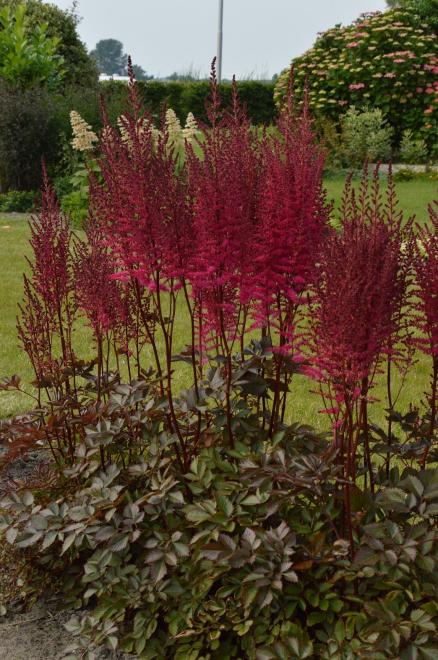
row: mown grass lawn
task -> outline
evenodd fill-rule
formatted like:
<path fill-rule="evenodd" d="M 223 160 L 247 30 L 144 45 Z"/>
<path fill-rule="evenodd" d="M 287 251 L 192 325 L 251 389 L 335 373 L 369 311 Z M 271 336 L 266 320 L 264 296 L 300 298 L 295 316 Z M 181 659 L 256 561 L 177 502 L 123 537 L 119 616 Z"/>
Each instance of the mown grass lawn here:
<path fill-rule="evenodd" d="M 31 382 L 33 377 L 26 355 L 19 349 L 16 330 L 17 305 L 21 298 L 22 288 L 22 275 L 27 266 L 25 257 L 28 252 L 28 232 L 27 221 L 24 216 L 8 215 L 0 215 L 0 379 L 13 374 L 18 374 L 28 390 L 32 390 Z M 322 406 L 319 397 L 311 393 L 313 383 L 301 376 L 297 376 L 293 385 L 294 392 L 288 412 L 289 420 L 312 424 L 320 428 L 326 424 L 326 417 L 317 413 Z M 427 206 L 433 199 L 438 197 L 436 182 L 421 181 L 397 183 L 397 190 L 402 208 L 408 216 L 414 213 L 421 224 L 427 221 Z M 418 403 L 426 389 L 429 370 L 429 360 L 421 355 L 417 364 L 411 371 L 399 401 L 399 410 L 406 410 L 410 402 Z M 24 396 L 11 392 L 0 392 L 0 418 L 5 418 L 24 411 L 29 408 L 31 400 Z M 177 319 L 175 350 L 179 350 L 187 343 L 189 336 L 188 320 L 183 313 Z M 79 356 L 85 358 L 92 356 L 92 346 L 87 330 L 79 329 L 77 333 L 77 346 Z M 336 208 L 340 199 L 343 183 L 342 179 L 331 179 L 326 182 L 328 198 L 333 200 Z M 381 423 L 384 417 L 384 390 L 383 383 L 376 388 L 375 393 L 382 403 L 376 404 L 375 417 Z M 184 372 L 178 371 L 179 384 L 182 386 L 190 384 L 184 381 Z"/>
<path fill-rule="evenodd" d="M 406 221 L 410 216 L 415 215 L 417 222 L 423 224 L 427 222 L 429 217 L 427 207 L 434 199 L 438 199 L 438 181 L 417 180 L 411 181 L 397 182 L 396 187 L 397 195 L 400 203 L 400 207 L 404 212 Z M 345 179 L 340 177 L 326 179 L 325 184 L 328 199 L 334 201 L 335 207 L 335 213 L 340 201 L 345 181 Z M 386 191 L 386 186 L 382 181 L 382 191 Z M 356 180 L 353 185 L 358 185 Z"/>

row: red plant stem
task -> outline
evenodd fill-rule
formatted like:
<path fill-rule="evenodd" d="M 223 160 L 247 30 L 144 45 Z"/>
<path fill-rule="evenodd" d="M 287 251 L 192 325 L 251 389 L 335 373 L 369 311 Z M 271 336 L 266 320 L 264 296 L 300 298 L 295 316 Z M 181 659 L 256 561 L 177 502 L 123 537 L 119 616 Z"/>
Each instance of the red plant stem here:
<path fill-rule="evenodd" d="M 162 310 L 160 287 L 160 275 L 157 270 L 156 279 L 157 296 L 156 299 L 159 320 L 162 330 L 165 343 L 166 365 L 167 374 L 166 383 L 166 393 L 169 407 L 171 424 L 178 438 L 181 448 L 183 456 L 182 461 L 177 448 L 178 457 L 182 468 L 185 472 L 189 466 L 189 458 L 187 453 L 186 444 L 181 431 L 175 411 L 173 399 L 172 384 L 172 330 L 168 331 Z M 170 329 L 174 324 L 174 319 L 171 315 L 169 322 Z M 175 312 L 173 308 L 173 316 Z"/>
<path fill-rule="evenodd" d="M 281 369 L 283 359 L 281 355 L 276 355 L 275 358 L 276 369 L 275 386 L 274 397 L 272 405 L 270 422 L 269 429 L 269 437 L 272 439 L 274 432 L 275 427 L 278 420 L 278 410 L 280 398 Z"/>
<path fill-rule="evenodd" d="M 165 395 L 164 394 L 164 386 L 163 373 L 159 356 L 158 350 L 156 345 L 155 338 L 149 326 L 149 323 L 143 311 L 140 288 L 138 281 L 134 279 L 134 290 L 136 295 L 138 308 L 145 330 L 153 350 L 156 365 L 160 383 L 160 388 L 161 396 Z"/>
<path fill-rule="evenodd" d="M 191 305 L 190 300 L 189 294 L 187 288 L 187 284 L 185 280 L 183 280 L 183 289 L 186 302 L 190 318 L 191 332 L 191 355 L 192 367 L 194 382 L 194 386 L 197 399 L 199 398 L 198 376 L 197 372 L 196 355 L 195 343 L 196 339 L 196 332 L 194 312 Z"/>
<path fill-rule="evenodd" d="M 97 360 L 97 407 L 99 410 L 101 399 L 101 385 L 103 366 L 103 358 L 102 335 L 99 331 L 96 336 L 97 348 L 98 353 Z M 102 469 L 105 469 L 105 457 L 103 445 L 99 447 L 100 454 L 100 458 Z"/>
<path fill-rule="evenodd" d="M 389 411 L 388 428 L 387 433 L 388 445 L 390 448 L 392 441 L 392 417 L 393 409 L 392 386 L 391 369 L 392 363 L 390 357 L 388 357 L 387 364 L 387 375 L 386 382 L 387 392 L 387 396 Z M 386 458 L 386 475 L 389 479 L 390 470 L 391 456 L 389 451 Z"/>
<path fill-rule="evenodd" d="M 281 354 L 274 355 L 274 362 L 276 367 L 275 372 L 275 385 L 274 396 L 272 405 L 269 429 L 269 437 L 272 438 L 274 433 L 274 428 L 278 419 L 278 411 L 280 394 L 281 371 L 283 360 Z M 280 295 L 277 295 L 277 308 L 280 325 L 279 347 L 283 346 L 284 340 L 282 323 Z"/>
<path fill-rule="evenodd" d="M 231 447 L 234 448 L 234 440 L 232 428 L 231 392 L 232 378 L 232 357 L 229 348 L 226 333 L 223 311 L 221 308 L 220 315 L 221 340 L 222 341 L 226 359 L 226 409 L 227 425 L 228 437 Z"/>
<path fill-rule="evenodd" d="M 242 330 L 240 336 L 240 344 L 241 360 L 243 363 L 244 359 L 244 348 L 245 350 L 244 342 L 246 331 L 247 320 L 248 314 L 248 308 L 245 306 L 243 310 Z"/>
<path fill-rule="evenodd" d="M 115 337 L 113 335 L 112 348 L 113 349 L 116 362 L 116 368 L 118 373 L 120 374 L 120 361 Z"/>
<path fill-rule="evenodd" d="M 344 466 L 344 471 L 346 482 L 344 488 L 344 510 L 346 525 L 346 529 L 348 534 L 350 546 L 350 555 L 353 556 L 354 552 L 353 526 L 351 506 L 351 482 L 353 470 L 352 469 L 352 457 L 353 441 L 354 427 L 353 414 L 351 401 L 348 397 L 346 401 L 347 417 L 347 426 L 348 440 L 346 460 Z"/>
<path fill-rule="evenodd" d="M 371 457 L 369 441 L 369 433 L 368 410 L 368 404 L 367 397 L 369 385 L 368 382 L 368 378 L 364 378 L 362 382 L 361 416 L 361 420 L 364 442 L 364 452 L 370 480 L 370 485 L 371 493 L 374 495 L 375 488 Z"/>
<path fill-rule="evenodd" d="M 287 403 L 289 385 L 292 380 L 292 376 L 285 374 L 284 384 L 285 390 L 283 398 L 282 408 L 280 420 L 283 424 L 285 417 Z"/>
<path fill-rule="evenodd" d="M 433 358 L 432 389 L 431 396 L 431 419 L 428 436 L 429 442 L 423 455 L 421 463 L 422 469 L 424 469 L 426 464 L 427 458 L 433 442 L 434 433 L 435 429 L 435 425 L 437 410 L 437 402 L 438 380 L 438 356 L 434 355 Z"/>
<path fill-rule="evenodd" d="M 183 278 L 182 284 L 186 302 L 190 318 L 191 330 L 191 358 L 195 392 L 197 401 L 199 401 L 199 392 L 197 368 L 196 353 L 195 345 L 196 337 L 196 330 L 194 312 L 190 302 L 186 281 Z M 198 410 L 197 417 L 197 423 L 194 441 L 194 446 L 197 447 L 199 442 L 202 423 L 202 417 L 200 412 Z"/>
<path fill-rule="evenodd" d="M 62 315 L 61 302 L 58 302 L 57 310 L 59 333 L 60 338 L 63 357 L 63 363 L 66 368 L 71 361 L 68 356 L 63 328 L 63 319 Z M 72 435 L 71 430 L 68 424 L 65 425 L 67 438 L 69 449 L 70 458 L 73 463 L 74 457 L 74 444 Z M 65 381 L 67 395 L 70 395 L 70 383 L 68 377 L 67 377 Z M 70 406 L 70 408 L 73 417 L 73 412 Z M 70 396 L 69 397 L 69 406 L 70 404 Z"/>

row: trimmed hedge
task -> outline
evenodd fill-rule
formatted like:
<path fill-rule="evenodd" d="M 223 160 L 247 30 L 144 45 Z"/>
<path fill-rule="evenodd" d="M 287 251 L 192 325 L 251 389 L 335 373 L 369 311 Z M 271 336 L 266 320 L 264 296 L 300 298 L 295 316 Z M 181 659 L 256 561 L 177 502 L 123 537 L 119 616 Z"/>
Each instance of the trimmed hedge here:
<path fill-rule="evenodd" d="M 80 88 L 73 86 L 65 89 L 62 94 L 51 94 L 46 90 L 36 87 L 30 90 L 15 90 L 0 80 L 0 192 L 11 190 L 37 190 L 41 184 L 41 161 L 44 157 L 51 179 L 62 176 L 68 168 L 68 155 L 71 138 L 70 111 L 75 109 L 97 131 L 101 126 L 99 92 L 103 96 L 110 122 L 115 124 L 117 119 L 126 109 L 127 85 L 122 82 L 113 81 L 102 83 L 98 87 Z M 208 81 L 163 83 L 155 81 L 137 83 L 146 106 L 157 121 L 166 106 L 173 109 L 183 122 L 192 111 L 198 121 L 207 120 L 205 107 L 210 91 Z M 277 112 L 273 98 L 274 84 L 255 81 L 237 83 L 241 100 L 247 108 L 250 119 L 256 125 L 273 123 Z M 225 105 L 231 101 L 231 84 L 224 83 L 219 88 Z"/>
<path fill-rule="evenodd" d="M 206 111 L 205 107 L 210 91 L 209 81 L 183 82 L 172 81 L 168 82 L 149 81 L 137 83 L 147 108 L 157 119 L 165 107 L 170 107 L 175 111 L 181 121 L 185 120 L 189 112 L 193 113 L 197 120 L 206 121 Z M 238 93 L 242 103 L 246 106 L 249 117 L 254 124 L 271 124 L 275 119 L 277 112 L 273 97 L 275 83 L 255 81 L 237 82 Z M 126 107 L 127 87 L 125 83 L 116 81 L 102 82 L 101 87 L 111 121 L 121 114 Z M 224 105 L 228 105 L 231 100 L 232 87 L 230 83 L 224 83 L 219 86 Z"/>

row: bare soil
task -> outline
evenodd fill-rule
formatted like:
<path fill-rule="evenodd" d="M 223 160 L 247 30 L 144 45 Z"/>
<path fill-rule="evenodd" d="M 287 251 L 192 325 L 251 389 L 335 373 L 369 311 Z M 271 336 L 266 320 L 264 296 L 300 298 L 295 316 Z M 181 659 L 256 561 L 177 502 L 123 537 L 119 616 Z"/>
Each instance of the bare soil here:
<path fill-rule="evenodd" d="M 59 597 L 48 594 L 42 598 L 30 609 L 25 609 L 25 595 L 20 582 L 20 564 L 23 560 L 19 553 L 4 540 L 0 540 L 0 615 L 2 606 L 6 607 L 6 614 L 0 617 L 0 660 L 60 660 L 65 657 L 65 649 L 72 643 L 72 637 L 63 626 L 70 618 L 73 612 L 62 610 Z M 32 481 L 36 472 L 40 472 L 48 462 L 47 452 L 39 450 L 30 452 L 2 468 L 0 464 L 0 497 L 5 495 L 9 490 L 25 486 Z M 121 660 L 125 657 L 103 651 L 97 654 L 97 660 L 112 658 Z M 7 449 L 0 446 L 0 461 Z"/>
<path fill-rule="evenodd" d="M 41 601 L 28 612 L 14 614 L 3 617 L 0 621 L 0 660 L 57 660 L 64 657 L 64 651 L 71 641 L 70 637 L 63 627 L 71 614 L 58 612 L 56 603 L 48 601 Z"/>

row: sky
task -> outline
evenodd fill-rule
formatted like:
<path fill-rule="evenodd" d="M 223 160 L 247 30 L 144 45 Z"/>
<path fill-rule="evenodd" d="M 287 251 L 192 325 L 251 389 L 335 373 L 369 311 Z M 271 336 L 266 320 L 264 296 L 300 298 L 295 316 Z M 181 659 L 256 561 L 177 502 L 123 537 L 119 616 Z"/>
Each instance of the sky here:
<path fill-rule="evenodd" d="M 141 65 L 148 73 L 158 77 L 192 69 L 202 75 L 208 71 L 212 59 L 216 53 L 219 0 L 78 0 L 78 13 L 82 18 L 78 32 L 90 50 L 100 39 L 115 38 L 123 43 L 125 52 L 131 55 L 134 63 Z M 224 32 L 223 77 L 231 77 L 234 73 L 238 78 L 253 77 L 270 77 L 288 66 L 291 59 L 311 47 L 318 33 L 338 23 L 348 24 L 362 12 L 385 9 L 385 0 L 224 0 Z M 71 0 L 50 0 L 63 9 L 71 6 Z"/>

